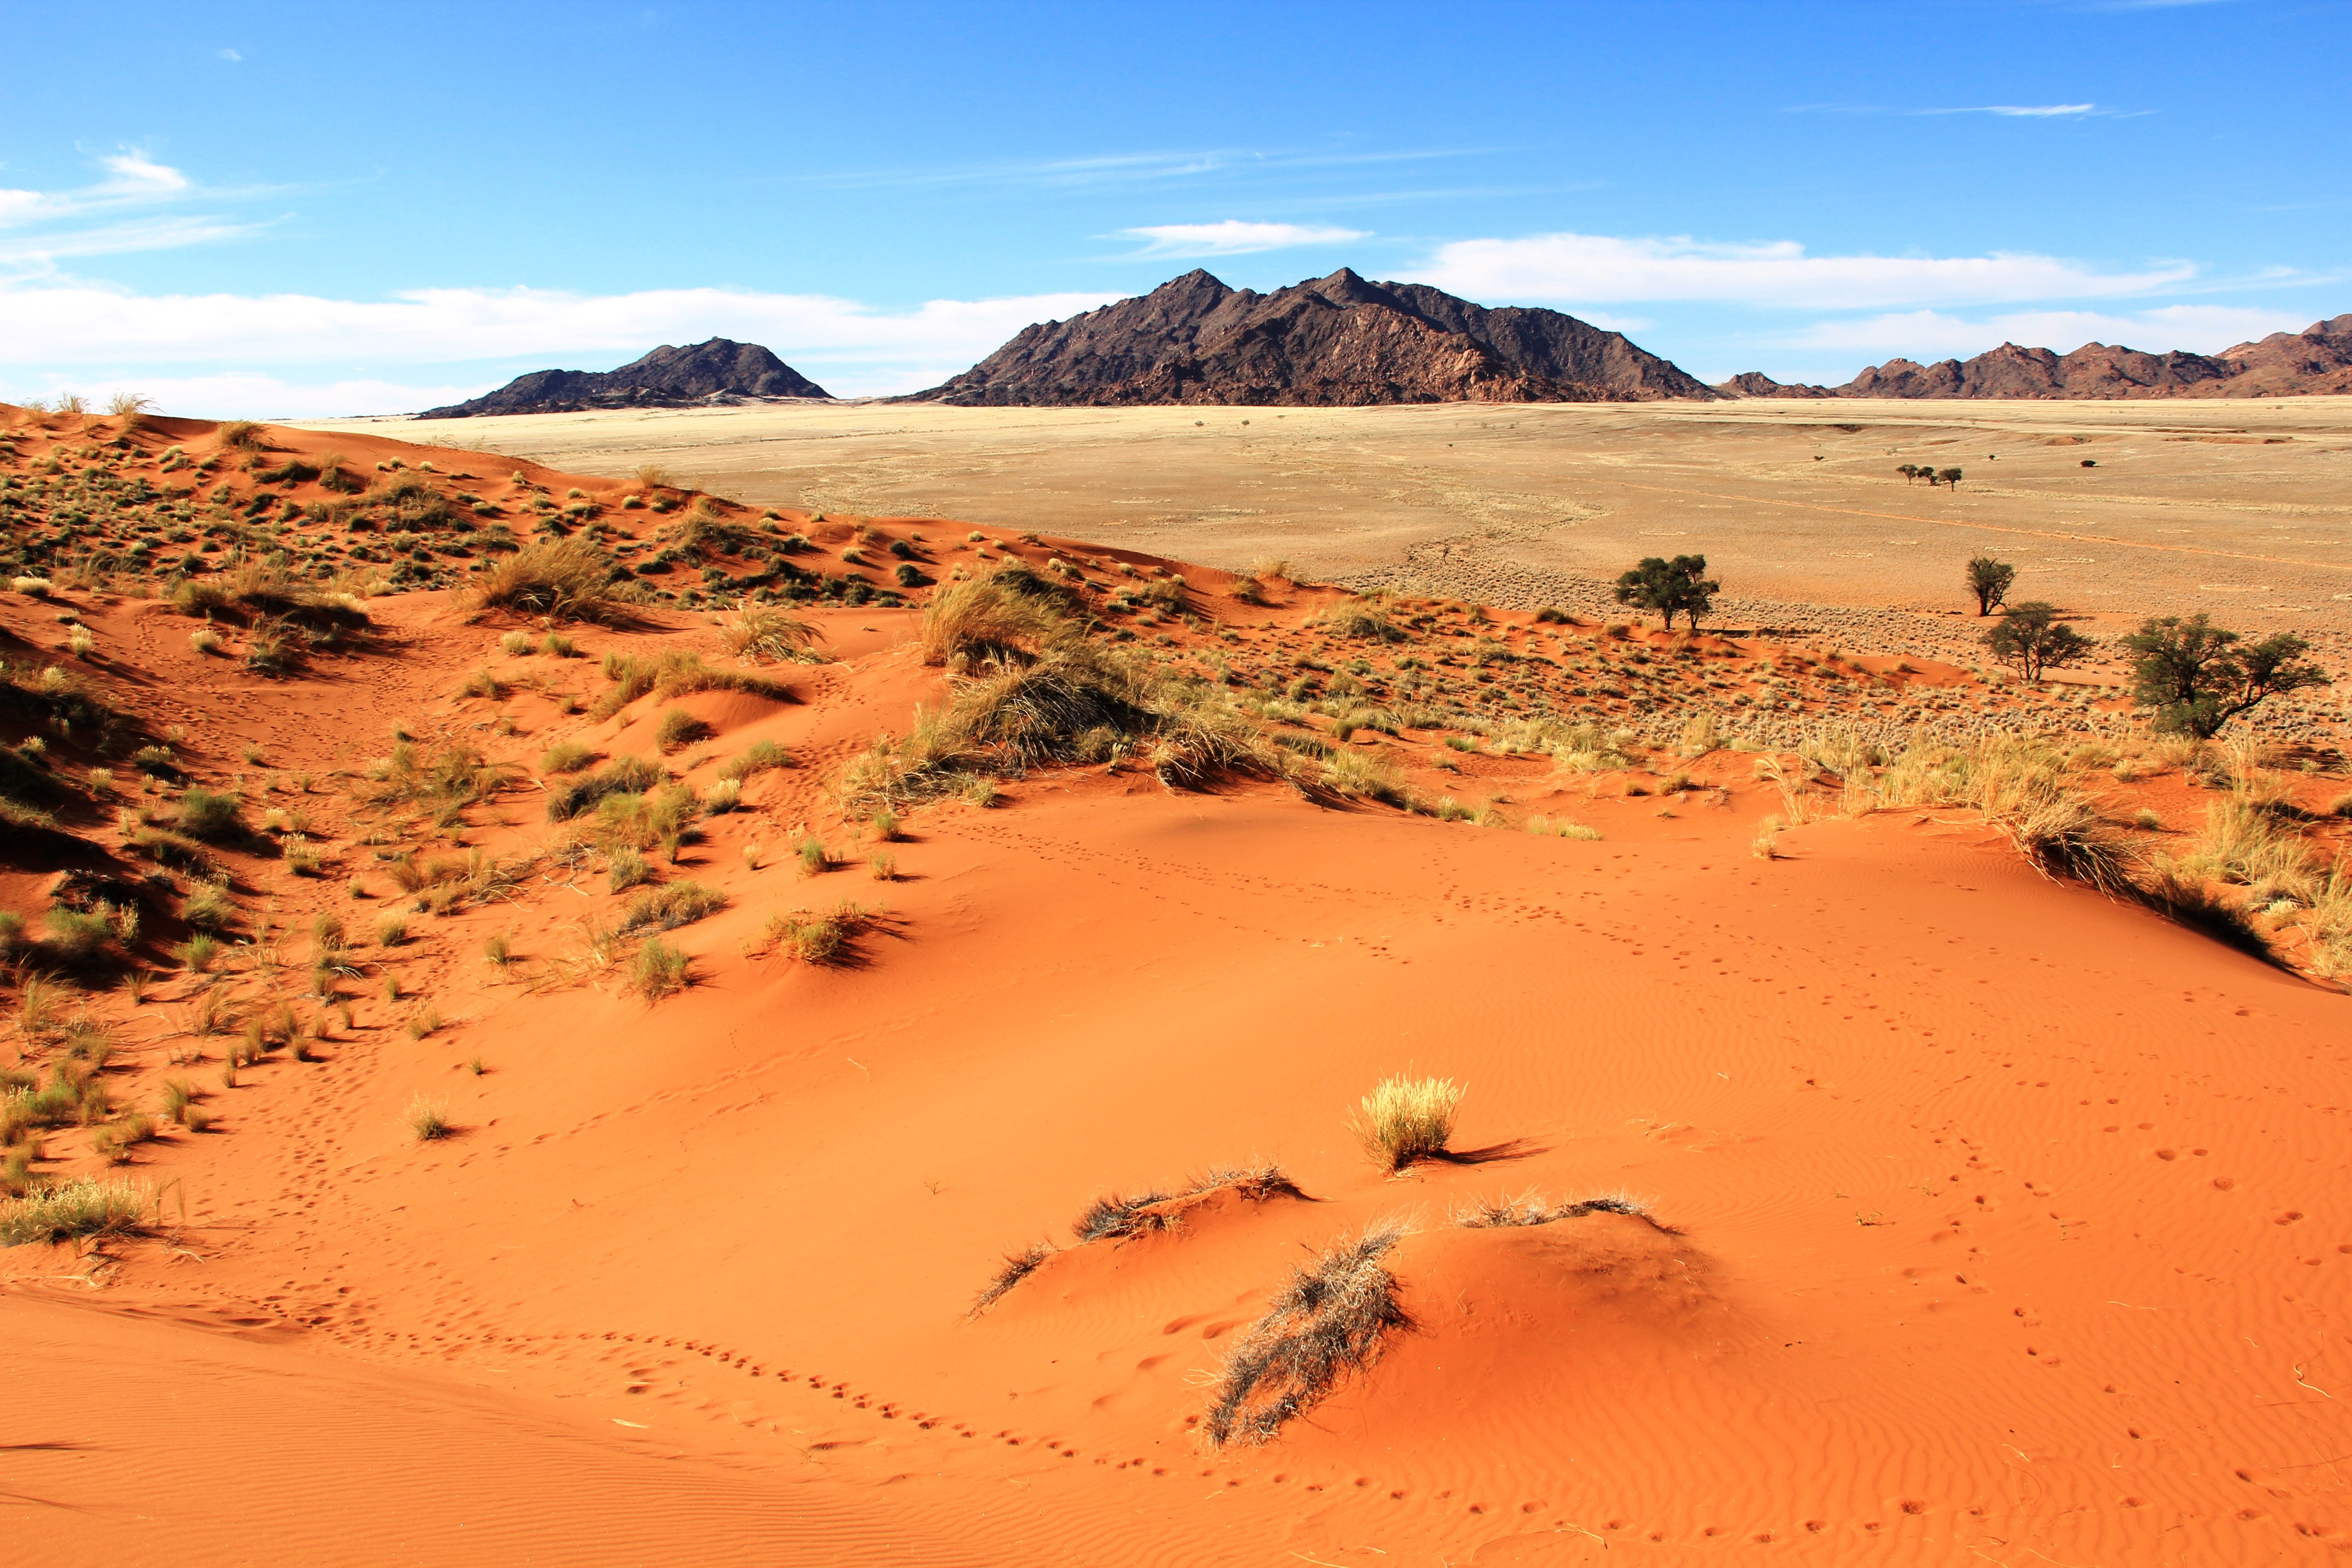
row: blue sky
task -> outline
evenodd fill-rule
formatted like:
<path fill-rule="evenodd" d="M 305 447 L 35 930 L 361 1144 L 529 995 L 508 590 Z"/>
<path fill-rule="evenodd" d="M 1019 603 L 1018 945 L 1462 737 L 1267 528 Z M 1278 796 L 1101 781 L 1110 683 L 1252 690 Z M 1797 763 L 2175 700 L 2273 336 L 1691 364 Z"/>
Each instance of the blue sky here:
<path fill-rule="evenodd" d="M 181 414 L 313 415 L 413 409 L 549 365 L 607 369 L 655 345 L 718 334 L 764 342 L 837 394 L 908 391 L 963 368 L 1024 324 L 1140 291 L 1195 265 L 1261 289 L 1334 269 L 1432 282 L 1487 304 L 1547 304 L 1613 327 L 1711 381 L 1742 370 L 1832 383 L 1886 357 L 1965 355 L 2008 339 L 2068 350 L 2089 339 L 2207 351 L 2352 309 L 2352 145 L 2341 104 L 2352 17 L 2347 0 L 1948 0 L 1939 4 L 1160 5 L 10 5 L 0 111 L 0 399 L 138 389 Z"/>

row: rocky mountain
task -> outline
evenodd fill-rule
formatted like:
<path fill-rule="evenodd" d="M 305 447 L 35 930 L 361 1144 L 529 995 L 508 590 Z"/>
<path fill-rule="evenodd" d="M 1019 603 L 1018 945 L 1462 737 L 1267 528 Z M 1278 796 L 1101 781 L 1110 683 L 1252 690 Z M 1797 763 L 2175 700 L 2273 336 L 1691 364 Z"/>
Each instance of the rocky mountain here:
<path fill-rule="evenodd" d="M 614 371 L 598 373 L 551 369 L 528 374 L 495 391 L 460 404 L 423 411 L 421 418 L 456 418 L 478 416 L 582 411 L 593 409 L 719 405 L 767 398 L 830 398 L 830 394 L 787 365 L 765 347 L 716 338 L 688 347 L 664 345 Z"/>
<path fill-rule="evenodd" d="M 1950 359 L 1928 366 L 1900 357 L 1864 370 L 1842 386 L 1783 385 L 1757 372 L 1744 373 L 1716 388 L 1727 395 L 1756 397 L 1833 397 L 2106 399 L 2266 396 L 2352 393 L 2352 313 L 2315 323 L 2301 333 L 2278 333 L 2208 356 L 2181 351 L 2155 353 L 2093 342 L 2064 355 L 2009 343 L 1965 361 Z"/>
<path fill-rule="evenodd" d="M 1266 294 L 1232 288 L 1199 268 L 1150 291 L 1070 319 L 1030 325 L 973 369 L 908 399 L 965 405 L 1118 405 L 1152 404 L 1355 405 L 1456 401 L 1521 402 L 1634 401 L 1718 395 L 1696 379 L 1624 338 L 1559 312 L 1538 309 L 1486 309 L 1423 285 L 1371 282 L 1345 268 Z"/>

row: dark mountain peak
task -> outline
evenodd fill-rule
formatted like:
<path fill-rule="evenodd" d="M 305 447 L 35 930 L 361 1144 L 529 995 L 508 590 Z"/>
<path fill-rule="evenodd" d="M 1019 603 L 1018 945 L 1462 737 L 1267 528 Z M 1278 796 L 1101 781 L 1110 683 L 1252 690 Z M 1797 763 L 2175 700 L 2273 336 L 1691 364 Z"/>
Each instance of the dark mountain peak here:
<path fill-rule="evenodd" d="M 1490 310 L 1424 285 L 1373 282 L 1345 267 L 1264 295 L 1231 288 L 1200 268 L 1150 290 L 1059 322 L 1029 326 L 972 370 L 912 399 L 967 405 L 1087 405 L 1145 404 L 1354 405 L 1455 401 L 1603 401 L 1717 395 L 1694 378 L 1622 338 L 1554 310 L 1515 309 Z"/>
<path fill-rule="evenodd" d="M 615 371 L 598 373 L 556 370 L 530 373 L 493 392 L 457 405 L 425 411 L 419 417 L 449 418 L 490 415 L 578 411 L 595 408 L 667 407 L 728 404 L 773 398 L 829 398 L 831 395 L 788 366 L 765 347 L 716 337 L 694 345 L 662 345 Z"/>

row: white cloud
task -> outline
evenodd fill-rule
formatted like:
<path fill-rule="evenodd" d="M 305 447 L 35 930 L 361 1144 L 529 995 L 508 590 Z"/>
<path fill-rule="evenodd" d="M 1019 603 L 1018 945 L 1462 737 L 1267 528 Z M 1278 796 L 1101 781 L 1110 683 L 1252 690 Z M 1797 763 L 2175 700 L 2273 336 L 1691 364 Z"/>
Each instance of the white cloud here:
<path fill-rule="evenodd" d="M 216 51 L 217 58 L 225 61 L 233 63 L 239 62 L 244 58 L 241 53 L 234 48 L 225 47 Z"/>
<path fill-rule="evenodd" d="M 2004 117 L 2039 119 L 2089 116 L 2099 112 L 2096 103 L 2035 106 L 1987 105 L 1915 110 L 1909 112 L 1925 115 L 1983 113 Z"/>
<path fill-rule="evenodd" d="M 47 374 L 36 381 L 0 383 L 0 401 L 17 403 L 73 391 L 101 408 L 118 392 L 149 397 L 162 412 L 183 417 L 314 418 L 415 411 L 464 400 L 488 390 L 509 378 L 454 382 L 399 381 L 368 378 L 304 380 L 232 371 L 220 374 L 174 377 L 107 375 L 80 378 Z"/>
<path fill-rule="evenodd" d="M 177 193 L 189 189 L 190 182 L 179 170 L 154 162 L 139 152 L 127 150 L 119 154 L 105 157 L 100 161 L 115 175 L 116 179 L 99 188 L 125 195 Z"/>
<path fill-rule="evenodd" d="M 1929 310 L 1818 323 L 1770 345 L 1775 347 L 1850 351 L 1860 356 L 1898 356 L 1919 360 L 1972 356 L 2007 342 L 2067 353 L 2094 341 L 2157 353 L 2178 349 L 2210 354 L 2277 331 L 2299 331 L 2310 323 L 2306 317 L 2267 309 L 2178 304 L 2126 315 L 2062 310 L 2014 312 L 1972 321 Z"/>
<path fill-rule="evenodd" d="M 0 226 L 21 225 L 73 216 L 85 212 L 177 197 L 192 191 L 192 184 L 181 171 L 155 162 L 138 150 L 127 149 L 99 160 L 112 177 L 70 191 L 48 193 L 17 189 L 0 190 Z"/>
<path fill-rule="evenodd" d="M 1369 237 L 1369 232 L 1334 226 L 1230 220 L 1209 224 L 1181 224 L 1134 227 L 1121 231 L 1148 240 L 1141 255 L 1149 257 L 1210 257 L 1244 254 L 1305 246 L 1336 244 Z"/>
<path fill-rule="evenodd" d="M 932 300 L 911 310 L 888 311 L 831 297 L 700 288 L 595 297 L 530 289 L 416 290 L 377 301 L 302 295 L 145 295 L 75 281 L 0 286 L 0 363 L 58 383 L 138 386 L 173 413 L 205 404 L 238 412 L 343 413 L 418 408 L 504 383 L 518 367 L 610 368 L 664 342 L 688 343 L 716 335 L 762 343 L 837 395 L 912 391 L 962 370 L 1030 322 L 1061 319 L 1110 301 L 1116 295 L 1061 293 L 980 300 Z M 383 378 L 382 366 L 483 367 L 458 386 Z M 328 366 L 327 377 L 276 380 L 259 367 Z M 184 366 L 204 367 L 192 376 L 164 374 Z"/>
<path fill-rule="evenodd" d="M 2123 296 L 2182 283 L 2196 276 L 2194 265 L 2170 262 L 2143 272 L 2104 273 L 2064 259 L 2028 253 L 2000 252 L 1977 257 L 1812 256 L 1794 241 L 1740 244 L 1701 241 L 1686 237 L 1630 238 L 1563 233 L 1511 239 L 1474 239 L 1445 244 L 1412 279 L 1489 303 L 1514 299 L 1581 302 L 1668 300 L 1720 300 L 1780 308 L 1860 309 L 1915 303 L 1952 304 Z"/>
<path fill-rule="evenodd" d="M 299 294 L 146 296 L 81 282 L 0 287 L 0 364 L 438 363 L 642 353 L 662 342 L 691 342 L 716 334 L 761 342 L 788 357 L 911 360 L 988 353 L 1024 324 L 1094 309 L 1118 296 L 1061 293 L 980 300 L 933 300 L 909 311 L 887 312 L 837 298 L 705 288 L 597 296 L 520 288 L 425 289 L 402 293 L 388 300 L 354 300 Z"/>

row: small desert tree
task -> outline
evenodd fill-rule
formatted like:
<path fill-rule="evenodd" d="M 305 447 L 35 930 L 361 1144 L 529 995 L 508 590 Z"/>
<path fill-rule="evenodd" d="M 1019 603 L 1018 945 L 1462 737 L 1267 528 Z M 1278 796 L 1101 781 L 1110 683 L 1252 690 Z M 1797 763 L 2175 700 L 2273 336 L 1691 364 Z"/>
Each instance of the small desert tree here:
<path fill-rule="evenodd" d="M 1979 555 L 1968 563 L 1966 571 L 1968 589 L 1978 599 L 1980 616 L 1990 615 L 1994 609 L 2001 606 L 2017 573 L 2014 566 L 1989 556 Z"/>
<path fill-rule="evenodd" d="M 2191 617 L 2150 617 L 2135 632 L 2119 640 L 2131 656 L 2135 700 L 2156 710 L 2158 729 L 2208 740 L 2231 721 L 2272 696 L 2329 684 L 2329 676 L 2316 665 L 2299 661 L 2311 646 L 2304 637 L 2284 632 L 2244 647 L 2239 633 L 2212 626 L 2202 613 Z"/>
<path fill-rule="evenodd" d="M 2045 670 L 2080 660 L 2095 644 L 2060 620 L 2058 608 L 2044 602 L 2028 602 L 2009 607 L 1985 637 L 1986 645 L 1995 658 L 2015 668 L 2025 679 L 2038 682 Z"/>
<path fill-rule="evenodd" d="M 1719 582 L 1704 578 L 1707 562 L 1702 555 L 1679 555 L 1669 561 L 1663 558 L 1645 558 L 1618 579 L 1614 590 L 1616 601 L 1638 609 L 1658 612 L 1669 630 L 1677 613 L 1688 614 L 1693 632 L 1696 632 L 1700 616 L 1712 609 L 1713 596 L 1721 590 Z"/>
<path fill-rule="evenodd" d="M 1906 486 L 1914 482 L 1922 471 L 1919 465 L 1906 463 L 1898 467 L 1896 471 L 1906 478 Z"/>
<path fill-rule="evenodd" d="M 1957 488 L 1963 477 L 1963 470 L 1956 466 L 1939 469 L 1934 477 L 1948 486 Z"/>

